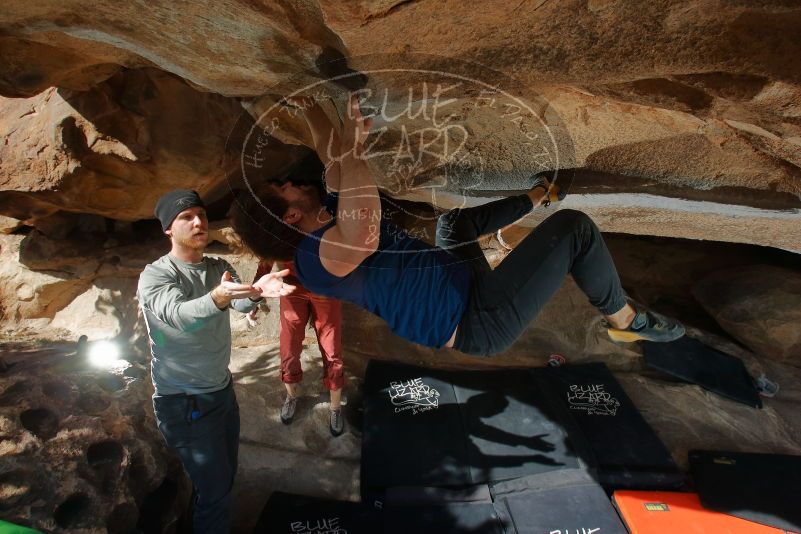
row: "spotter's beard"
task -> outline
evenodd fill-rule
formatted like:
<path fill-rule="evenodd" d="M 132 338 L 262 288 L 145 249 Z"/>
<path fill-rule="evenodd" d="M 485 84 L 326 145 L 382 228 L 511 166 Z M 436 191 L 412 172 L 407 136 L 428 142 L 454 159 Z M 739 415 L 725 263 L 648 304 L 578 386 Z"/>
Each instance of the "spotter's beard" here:
<path fill-rule="evenodd" d="M 205 249 L 208 244 L 208 234 L 206 234 L 206 238 L 203 240 L 198 240 L 191 236 L 180 238 L 178 240 L 178 244 L 183 247 L 201 252 Z"/>

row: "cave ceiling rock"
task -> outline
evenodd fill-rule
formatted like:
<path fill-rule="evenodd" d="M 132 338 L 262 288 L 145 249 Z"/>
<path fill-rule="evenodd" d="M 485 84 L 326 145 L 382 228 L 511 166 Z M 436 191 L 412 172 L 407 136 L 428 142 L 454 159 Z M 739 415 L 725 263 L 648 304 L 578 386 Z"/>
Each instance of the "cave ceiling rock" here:
<path fill-rule="evenodd" d="M 227 157 L 227 140 L 234 126 L 244 113 L 238 100 L 193 89 L 178 77 L 156 69 L 140 69 L 121 72 L 85 93 L 53 88 L 28 99 L 0 99 L 0 130 L 7 142 L 0 146 L 0 214 L 24 221 L 46 218 L 60 211 L 95 214 L 121 221 L 131 221 L 151 218 L 153 206 L 160 195 L 173 188 L 192 188 L 211 201 L 229 192 L 228 177 L 237 154 Z M 276 143 L 267 150 L 267 158 L 279 167 L 295 154 Z M 269 174 L 272 166 L 262 170 Z"/>
<path fill-rule="evenodd" d="M 0 84 L 3 95 L 35 99 L 2 103 L 3 132 L 21 155 L 2 153 L 0 214 L 22 220 L 46 216 L 60 210 L 94 213 L 122 220 L 147 218 L 158 194 L 175 187 L 193 187 L 210 197 L 226 194 L 224 161 L 235 161 L 223 139 L 241 112 L 239 97 L 250 115 L 258 117 L 282 97 L 299 90 L 325 86 L 339 103 L 346 90 L 365 85 L 379 95 L 382 88 L 409 84 L 409 71 L 453 70 L 468 78 L 487 80 L 487 70 L 506 74 L 489 82 L 512 84 L 521 98 L 546 100 L 543 116 L 562 149 L 559 167 L 582 168 L 571 191 L 580 197 L 574 207 L 593 209 L 605 230 L 752 242 L 799 251 L 796 227 L 801 189 L 801 128 L 798 105 L 801 83 L 801 42 L 796 38 L 801 9 L 781 2 L 756 5 L 705 0 L 668 6 L 611 1 L 521 2 L 514 6 L 498 0 L 466 13 L 464 5 L 445 6 L 432 2 L 295 0 L 258 4 L 241 0 L 179 4 L 160 0 L 147 5 L 101 2 L 89 10 L 76 0 L 55 4 L 36 0 L 7 6 L 0 18 L 0 54 L 10 65 Z M 390 148 L 403 145 L 403 128 L 415 128 L 414 119 L 394 121 L 376 147 L 387 154 L 372 161 L 384 191 L 450 208 L 449 194 L 465 189 L 476 198 L 521 190 L 530 174 L 547 165 L 513 138 L 518 132 L 477 106 L 456 114 L 470 135 L 461 168 L 443 160 L 399 165 Z M 309 135 L 298 116 L 283 121 L 274 138 L 284 143 L 310 145 Z M 297 159 L 281 156 L 278 143 L 257 178 L 268 179 L 271 169 L 284 170 Z M 481 184 L 461 171 L 478 159 Z M 378 72 L 381 65 L 402 65 L 405 74 Z M 602 193 L 641 195 L 634 197 L 601 198 Z M 671 201 L 656 207 L 648 194 Z M 698 203 L 674 206 L 673 199 Z M 453 106 L 466 107 L 458 94 Z M 403 107 L 402 96 L 389 103 Z M 369 73 L 366 80 L 350 69 Z"/>
<path fill-rule="evenodd" d="M 0 92 L 7 96 L 30 96 L 50 86 L 86 89 L 114 73 L 112 66 L 101 70 L 100 65 L 122 66 L 131 68 L 153 66 L 172 73 L 207 91 L 226 96 L 259 96 L 269 92 L 283 94 L 291 92 L 284 82 L 296 81 L 298 69 L 312 71 L 317 62 L 344 50 L 340 38 L 325 24 L 324 15 L 316 1 L 294 0 L 278 2 L 253 2 L 245 0 L 205 0 L 177 4 L 168 0 L 159 0 L 147 3 L 103 1 L 94 3 L 91 10 L 78 0 L 67 0 L 56 5 L 44 0 L 6 4 L 0 18 L 0 28 L 5 39 L 1 50 L 4 56 L 12 57 L 27 46 L 30 50 L 23 61 L 14 61 L 0 84 Z M 43 53 L 45 46 L 57 53 Z"/>
<path fill-rule="evenodd" d="M 86 76 L 86 72 L 99 65 L 154 66 L 173 73 L 206 90 L 228 96 L 259 96 L 269 93 L 286 95 L 297 88 L 281 86 L 302 71 L 327 75 L 318 66 L 341 52 L 353 57 L 375 54 L 433 54 L 447 58 L 460 58 L 512 74 L 526 84 L 563 83 L 574 85 L 623 84 L 645 79 L 658 80 L 679 76 L 695 76 L 657 87 L 660 93 L 676 94 L 675 83 L 730 97 L 747 96 L 760 78 L 797 85 L 801 78 L 801 44 L 796 37 L 801 10 L 783 1 L 754 5 L 704 0 L 666 5 L 614 1 L 602 2 L 530 0 L 513 5 L 503 0 L 492 0 L 473 10 L 457 2 L 445 7 L 441 2 L 377 0 L 358 2 L 296 0 L 256 3 L 245 0 L 199 1 L 183 5 L 163 0 L 141 4 L 100 1 L 90 10 L 79 0 L 67 0 L 56 5 L 43 0 L 6 5 L 0 18 L 7 57 L 20 54 L 10 44 L 48 45 L 65 55 L 56 62 L 52 54 L 30 53 L 3 77 L 3 95 L 27 97 L 52 85 L 67 87 L 71 69 L 79 81 L 71 88 L 84 89 L 102 80 L 102 75 Z M 695 92 L 679 88 L 678 96 Z M 739 92 L 726 89 L 734 85 L 743 89 Z"/>

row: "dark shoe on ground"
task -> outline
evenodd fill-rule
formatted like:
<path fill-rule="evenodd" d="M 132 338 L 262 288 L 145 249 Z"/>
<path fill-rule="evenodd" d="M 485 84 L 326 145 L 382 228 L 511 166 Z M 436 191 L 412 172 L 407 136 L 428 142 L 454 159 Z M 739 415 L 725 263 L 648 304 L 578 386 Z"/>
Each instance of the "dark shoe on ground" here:
<path fill-rule="evenodd" d="M 294 397 L 287 395 L 283 404 L 280 411 L 280 418 L 283 424 L 287 425 L 291 423 L 294 417 L 297 404 L 297 397 Z"/>
<path fill-rule="evenodd" d="M 769 398 L 775 397 L 779 390 L 779 385 L 775 382 L 772 381 L 763 373 L 754 381 L 760 396 L 764 397 Z"/>
<path fill-rule="evenodd" d="M 618 342 L 631 342 L 643 340 L 655 342 L 669 342 L 681 338 L 685 333 L 685 327 L 679 322 L 652 311 L 645 310 L 641 310 L 636 313 L 635 317 L 627 329 L 621 329 L 609 328 L 608 333 L 611 339 Z"/>
<path fill-rule="evenodd" d="M 339 409 L 329 411 L 329 426 L 332 436 L 337 437 L 343 433 L 344 429 L 344 417 L 343 419 L 341 408 Z"/>

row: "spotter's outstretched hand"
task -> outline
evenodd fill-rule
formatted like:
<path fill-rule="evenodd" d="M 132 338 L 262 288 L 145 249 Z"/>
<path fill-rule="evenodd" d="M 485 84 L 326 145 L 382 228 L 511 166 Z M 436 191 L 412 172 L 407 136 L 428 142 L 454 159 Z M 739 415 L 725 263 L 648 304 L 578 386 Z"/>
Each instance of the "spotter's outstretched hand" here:
<path fill-rule="evenodd" d="M 261 293 L 257 296 L 272 298 L 284 296 L 288 295 L 294 292 L 296 286 L 284 282 L 283 278 L 289 275 L 289 269 L 285 269 L 274 273 L 269 273 L 263 276 L 254 283 L 254 287 Z"/>

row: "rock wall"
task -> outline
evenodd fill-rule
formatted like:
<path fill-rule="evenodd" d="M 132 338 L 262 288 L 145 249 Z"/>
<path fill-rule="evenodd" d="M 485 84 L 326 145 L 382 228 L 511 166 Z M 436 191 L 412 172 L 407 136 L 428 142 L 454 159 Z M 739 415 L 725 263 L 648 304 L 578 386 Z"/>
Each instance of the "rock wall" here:
<path fill-rule="evenodd" d="M 767 358 L 798 365 L 798 356 L 801 352 L 801 332 L 790 325 L 799 324 L 799 304 L 801 300 L 801 276 L 797 270 L 779 267 L 755 266 L 733 267 L 719 271 L 699 281 L 693 288 L 694 296 L 726 331 L 730 332 L 732 336 L 757 353 Z M 781 284 L 776 284 L 776 280 L 781 280 Z"/>
<path fill-rule="evenodd" d="M 587 210 L 606 231 L 762 244 L 798 251 L 801 184 L 801 47 L 796 30 L 801 11 L 792 1 L 726 2 L 711 0 L 643 2 L 531 0 L 512 4 L 500 0 L 469 8 L 458 2 L 341 2 L 297 0 L 260 4 L 240 0 L 184 5 L 158 1 L 143 8 L 101 1 L 89 13 L 81 3 L 71 0 L 57 6 L 40 1 L 11 4 L 0 16 L 0 55 L 9 67 L 0 81 L 0 94 L 28 98 L 0 103 L 0 126 L 8 142 L 0 150 L 0 215 L 30 221 L 60 211 L 100 214 L 119 221 L 147 218 L 157 194 L 176 186 L 191 186 L 216 199 L 226 196 L 225 175 L 235 174 L 248 142 L 229 137 L 242 119 L 242 104 L 257 119 L 283 96 L 299 90 L 341 102 L 347 88 L 363 87 L 371 93 L 368 103 L 381 114 L 386 134 L 375 147 L 401 150 L 404 133 L 434 128 L 430 118 L 395 117 L 390 112 L 412 102 L 424 102 L 423 83 L 465 82 L 444 96 L 455 99 L 443 109 L 467 140 L 458 151 L 397 169 L 387 157 L 373 161 L 380 184 L 391 195 L 449 206 L 452 194 L 471 201 L 524 188 L 533 172 L 575 169 L 574 206 Z M 308 143 L 308 135 L 296 119 L 285 115 L 276 128 L 254 179 L 258 182 L 283 173 L 300 156 L 279 142 Z M 485 85 L 497 87 L 529 108 L 517 117 L 508 108 L 476 105 Z M 522 137 L 523 120 L 536 122 L 553 137 L 551 145 L 533 146 Z M 434 147 L 459 137 L 441 126 Z M 560 152 L 537 157 L 541 148 Z"/>
<path fill-rule="evenodd" d="M 235 157 L 226 157 L 226 141 L 242 111 L 236 100 L 196 90 L 179 78 L 156 69 L 125 70 L 85 92 L 53 87 L 36 96 L 25 99 L 1 99 L 0 104 L 0 133 L 6 141 L 0 150 L 0 209 L 5 215 L 39 227 L 48 223 L 40 221 L 59 212 L 100 215 L 116 221 L 132 221 L 151 218 L 155 201 L 165 191 L 181 187 L 194 188 L 210 202 L 228 193 L 226 162 L 234 163 Z M 268 155 L 275 171 L 293 161 L 295 150 L 281 150 L 277 143 Z M 70 230 L 68 217 L 56 223 L 62 232 Z"/>
<path fill-rule="evenodd" d="M 544 82 L 577 85 L 629 84 L 614 89 L 634 95 L 648 95 L 666 104 L 697 108 L 708 100 L 691 89 L 696 86 L 732 96 L 748 95 L 757 77 L 794 84 L 799 82 L 801 45 L 795 31 L 801 15 L 792 1 L 730 2 L 710 0 L 633 3 L 620 0 L 552 2 L 548 0 L 532 0 L 513 5 L 502 0 L 494 0 L 472 8 L 457 2 L 371 0 L 354 4 L 331 1 L 292 0 L 263 4 L 232 0 L 177 5 L 164 1 L 151 2 L 147 8 L 100 1 L 90 12 L 77 0 L 55 5 L 41 0 L 9 5 L 0 20 L 4 30 L 4 56 L 14 60 L 4 77 L 3 92 L 9 96 L 31 96 L 52 85 L 82 89 L 104 80 L 99 65 L 125 67 L 158 66 L 212 92 L 233 96 L 256 96 L 287 91 L 283 84 L 305 69 L 311 79 L 329 76 L 321 65 L 338 57 L 336 52 L 352 56 L 419 53 L 489 65 L 531 84 Z M 36 47 L 45 45 L 62 51 L 55 58 L 38 52 Z M 666 78 L 686 76 L 672 83 Z"/>

